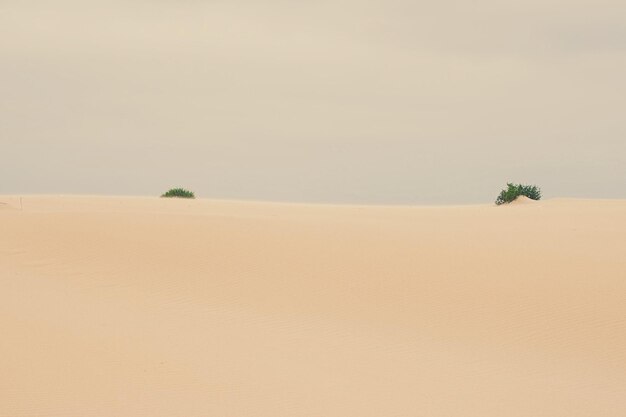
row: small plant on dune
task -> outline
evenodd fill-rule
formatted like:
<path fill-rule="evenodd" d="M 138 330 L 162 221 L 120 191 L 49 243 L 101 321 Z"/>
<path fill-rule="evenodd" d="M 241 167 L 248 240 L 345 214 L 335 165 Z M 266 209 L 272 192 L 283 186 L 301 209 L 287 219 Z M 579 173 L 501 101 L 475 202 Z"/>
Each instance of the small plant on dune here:
<path fill-rule="evenodd" d="M 512 202 L 519 196 L 525 196 L 533 200 L 541 200 L 541 192 L 540 188 L 535 185 L 527 185 L 519 184 L 507 183 L 507 189 L 502 190 L 500 194 L 495 201 L 496 205 L 500 205 Z"/>
<path fill-rule="evenodd" d="M 188 190 L 181 188 L 173 188 L 168 191 L 161 196 L 162 197 L 166 197 L 187 198 L 191 198 L 191 199 L 195 198 L 195 197 L 194 193 Z"/>

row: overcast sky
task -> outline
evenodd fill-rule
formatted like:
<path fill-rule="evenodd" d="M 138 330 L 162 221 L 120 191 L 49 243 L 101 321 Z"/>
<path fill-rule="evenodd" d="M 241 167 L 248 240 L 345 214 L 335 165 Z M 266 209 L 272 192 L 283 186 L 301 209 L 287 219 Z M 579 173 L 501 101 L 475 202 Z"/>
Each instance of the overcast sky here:
<path fill-rule="evenodd" d="M 626 198 L 626 3 L 622 0 L 492 0 L 436 1 L 380 0 L 286 1 L 118 0 L 46 1 L 0 0 L 0 193 L 158 195 L 174 185 L 192 189 L 199 197 L 325 202 L 426 204 L 491 202 L 507 181 L 537 183 L 548 197 Z"/>

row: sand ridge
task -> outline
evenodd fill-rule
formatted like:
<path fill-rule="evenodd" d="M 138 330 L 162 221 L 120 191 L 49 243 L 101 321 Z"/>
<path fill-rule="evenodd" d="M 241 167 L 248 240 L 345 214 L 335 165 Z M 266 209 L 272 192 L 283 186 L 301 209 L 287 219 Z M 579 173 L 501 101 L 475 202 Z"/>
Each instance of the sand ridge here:
<path fill-rule="evenodd" d="M 17 210 L 21 209 L 21 198 L 19 197 L 4 197 L 0 199 L 0 210 Z"/>
<path fill-rule="evenodd" d="M 553 200 L 510 206 L 402 207 L 336 206 L 204 200 L 172 200 L 153 198 L 24 196 L 22 210 L 0 210 L 0 381 L 0 416 L 63 415 L 100 416 L 409 416 L 623 416 L 626 412 L 626 259 L 626 200 Z M 13 195 L 0 200 L 15 206 Z"/>

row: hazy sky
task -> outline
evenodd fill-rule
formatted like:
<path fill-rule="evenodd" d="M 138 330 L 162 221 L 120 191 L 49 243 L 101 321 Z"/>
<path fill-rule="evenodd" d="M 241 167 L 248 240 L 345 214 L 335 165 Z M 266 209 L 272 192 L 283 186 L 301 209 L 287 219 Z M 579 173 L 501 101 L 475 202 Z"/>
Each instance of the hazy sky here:
<path fill-rule="evenodd" d="M 48 1 L 0 0 L 0 194 L 31 193 L 157 195 L 173 186 L 187 187 L 201 197 L 330 202 L 387 203 L 467 203 L 492 201 L 507 181 L 537 183 L 548 197 L 626 198 L 626 1 L 610 0 L 319 1 L 257 0 L 253 1 L 147 0 Z"/>

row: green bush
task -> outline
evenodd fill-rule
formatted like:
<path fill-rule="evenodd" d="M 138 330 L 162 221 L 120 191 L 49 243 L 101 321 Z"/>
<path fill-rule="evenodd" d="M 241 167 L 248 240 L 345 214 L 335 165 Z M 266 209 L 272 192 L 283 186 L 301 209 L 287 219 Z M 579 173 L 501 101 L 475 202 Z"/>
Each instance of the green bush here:
<path fill-rule="evenodd" d="M 170 197 L 187 198 L 191 198 L 191 199 L 195 198 L 195 197 L 194 193 L 188 190 L 181 188 L 173 188 L 175 189 L 171 189 L 161 196 L 162 197 Z"/>
<path fill-rule="evenodd" d="M 525 196 L 533 200 L 541 200 L 541 192 L 540 188 L 534 185 L 527 185 L 519 184 L 507 183 L 507 189 L 501 191 L 500 195 L 496 198 L 496 205 L 500 205 L 514 201 L 519 195 Z"/>

